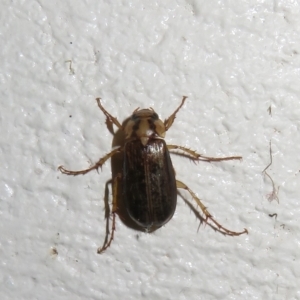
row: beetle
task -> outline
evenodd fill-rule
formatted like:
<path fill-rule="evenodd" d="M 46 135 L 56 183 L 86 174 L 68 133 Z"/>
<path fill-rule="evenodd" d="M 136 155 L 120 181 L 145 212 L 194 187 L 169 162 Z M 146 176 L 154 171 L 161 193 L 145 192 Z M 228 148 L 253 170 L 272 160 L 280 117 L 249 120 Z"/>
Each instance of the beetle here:
<path fill-rule="evenodd" d="M 189 192 L 192 197 L 200 208 L 205 216 L 205 222 L 212 221 L 220 232 L 226 235 L 237 236 L 248 232 L 247 229 L 237 232 L 229 230 L 215 220 L 201 201 L 187 185 L 175 178 L 175 173 L 170 156 L 170 150 L 179 150 L 181 154 L 195 161 L 205 161 L 210 162 L 214 161 L 237 160 L 243 159 L 241 156 L 237 156 L 214 158 L 201 155 L 194 151 L 185 147 L 176 145 L 167 145 L 164 139 L 166 133 L 172 125 L 175 119 L 177 113 L 184 104 L 187 98 L 183 96 L 181 103 L 173 113 L 163 122 L 152 108 L 146 109 L 135 109 L 130 117 L 121 125 L 118 120 L 109 113 L 106 110 L 102 105 L 100 98 L 96 98 L 98 106 L 104 114 L 109 122 L 125 133 L 125 141 L 124 145 L 117 147 L 103 157 L 90 168 L 79 171 L 66 170 L 62 165 L 58 169 L 64 174 L 76 176 L 85 174 L 93 170 L 97 170 L 109 159 L 118 153 L 122 153 L 123 157 L 123 161 L 122 172 L 118 173 L 113 179 L 112 222 L 110 237 L 106 239 L 102 247 L 98 248 L 97 252 L 101 253 L 109 247 L 114 238 L 116 214 L 118 211 L 117 201 L 118 195 L 118 186 L 121 182 L 122 190 L 121 201 L 123 201 L 128 214 L 132 221 L 142 228 L 149 232 L 166 224 L 172 217 L 175 211 L 177 200 L 177 189 L 184 189 Z"/>

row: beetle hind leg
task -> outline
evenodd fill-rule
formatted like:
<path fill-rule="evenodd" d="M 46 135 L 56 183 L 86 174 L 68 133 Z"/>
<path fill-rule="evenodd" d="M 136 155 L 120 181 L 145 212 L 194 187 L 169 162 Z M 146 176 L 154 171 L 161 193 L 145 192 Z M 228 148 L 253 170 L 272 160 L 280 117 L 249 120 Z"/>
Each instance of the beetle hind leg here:
<path fill-rule="evenodd" d="M 111 244 L 114 238 L 114 233 L 116 229 L 115 221 L 116 217 L 117 209 L 118 189 L 118 181 L 121 177 L 121 174 L 118 174 L 114 177 L 113 182 L 113 192 L 112 211 L 112 225 L 110 234 L 110 238 L 108 240 L 109 232 L 110 231 L 107 231 L 103 246 L 98 248 L 97 251 L 98 254 L 100 254 L 104 252 Z"/>
<path fill-rule="evenodd" d="M 232 231 L 224 227 L 214 219 L 207 209 L 201 201 L 195 194 L 193 191 L 188 188 L 189 187 L 182 182 L 177 180 L 176 179 L 176 184 L 177 188 L 179 188 L 187 190 L 195 201 L 196 201 L 199 207 L 200 207 L 206 218 L 205 217 L 206 224 L 208 219 L 210 219 L 217 227 L 219 232 L 220 232 L 226 235 L 233 236 L 237 236 L 246 233 L 248 233 L 247 229 L 242 230 L 244 231 L 238 232 Z"/>

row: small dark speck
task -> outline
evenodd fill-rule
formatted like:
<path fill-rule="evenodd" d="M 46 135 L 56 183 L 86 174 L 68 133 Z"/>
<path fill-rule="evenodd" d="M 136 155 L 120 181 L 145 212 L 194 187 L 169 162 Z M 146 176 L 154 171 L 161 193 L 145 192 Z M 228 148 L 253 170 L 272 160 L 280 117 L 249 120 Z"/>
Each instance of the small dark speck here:
<path fill-rule="evenodd" d="M 275 217 L 276 220 L 277 218 L 277 213 L 272 213 L 274 214 L 269 214 L 269 217 Z"/>
<path fill-rule="evenodd" d="M 58 252 L 56 248 L 54 247 L 52 248 L 51 249 L 51 254 L 55 256 L 59 255 L 58 254 Z"/>
<path fill-rule="evenodd" d="M 72 118 L 72 115 L 69 115 L 70 118 Z"/>
<path fill-rule="evenodd" d="M 69 43 L 72 44 L 72 42 Z"/>

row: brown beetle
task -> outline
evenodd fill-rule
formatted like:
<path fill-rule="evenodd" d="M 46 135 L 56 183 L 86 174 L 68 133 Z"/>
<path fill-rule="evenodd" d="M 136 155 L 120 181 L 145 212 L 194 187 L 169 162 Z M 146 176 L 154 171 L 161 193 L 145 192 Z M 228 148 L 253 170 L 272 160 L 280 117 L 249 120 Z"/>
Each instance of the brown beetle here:
<path fill-rule="evenodd" d="M 184 147 L 175 145 L 167 145 L 164 140 L 166 131 L 170 129 L 174 121 L 176 114 L 183 105 L 187 97 L 184 96 L 180 105 L 164 122 L 160 120 L 157 114 L 152 108 L 146 109 L 136 109 L 128 120 L 122 126 L 117 119 L 108 113 L 102 105 L 99 98 L 96 99 L 99 107 L 110 122 L 118 127 L 118 129 L 124 132 L 126 137 L 125 144 L 116 148 L 104 156 L 94 165 L 87 169 L 79 171 L 70 171 L 61 166 L 58 169 L 63 173 L 69 175 L 76 175 L 85 174 L 92 170 L 97 170 L 109 159 L 117 153 L 123 153 L 123 163 L 122 172 L 117 174 L 113 179 L 112 224 L 112 228 L 110 238 L 106 240 L 103 246 L 98 249 L 98 253 L 101 253 L 109 247 L 114 237 L 115 225 L 115 217 L 118 209 L 117 204 L 117 194 L 119 181 L 122 180 L 122 194 L 121 199 L 124 203 L 125 207 L 130 218 L 139 226 L 149 232 L 167 223 L 172 217 L 175 211 L 177 200 L 177 189 L 181 188 L 188 191 L 201 209 L 205 216 L 205 221 L 211 220 L 223 234 L 234 236 L 240 235 L 244 233 L 248 233 L 246 229 L 240 232 L 235 232 L 227 229 L 217 222 L 208 211 L 200 200 L 185 184 L 180 181 L 176 180 L 175 175 L 170 156 L 169 150 L 181 150 L 188 157 L 196 161 L 209 161 L 239 160 L 243 157 L 237 156 L 220 158 L 206 157 Z"/>

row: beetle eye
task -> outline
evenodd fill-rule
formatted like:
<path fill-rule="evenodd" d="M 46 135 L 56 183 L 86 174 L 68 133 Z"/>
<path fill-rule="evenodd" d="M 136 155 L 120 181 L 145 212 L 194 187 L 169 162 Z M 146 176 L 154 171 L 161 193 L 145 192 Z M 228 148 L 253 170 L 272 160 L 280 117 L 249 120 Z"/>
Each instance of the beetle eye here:
<path fill-rule="evenodd" d="M 136 121 L 140 118 L 135 114 L 134 113 L 131 117 L 132 122 L 133 121 Z"/>
<path fill-rule="evenodd" d="M 153 120 L 157 120 L 158 118 L 158 114 L 154 112 L 151 117 Z"/>

